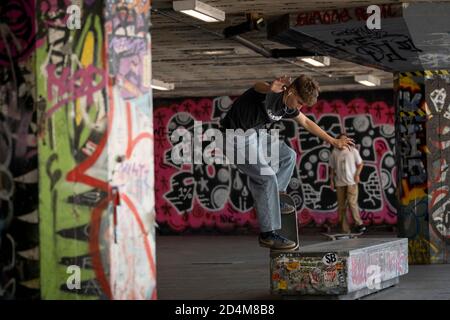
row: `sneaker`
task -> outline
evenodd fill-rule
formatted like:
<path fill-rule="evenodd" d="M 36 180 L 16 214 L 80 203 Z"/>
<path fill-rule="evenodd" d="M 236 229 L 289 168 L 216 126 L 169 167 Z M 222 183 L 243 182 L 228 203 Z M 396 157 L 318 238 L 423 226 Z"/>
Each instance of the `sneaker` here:
<path fill-rule="evenodd" d="M 364 225 L 360 225 L 359 227 L 358 225 L 356 229 L 358 233 L 363 233 L 367 231 L 367 229 Z"/>
<path fill-rule="evenodd" d="M 280 235 L 273 231 L 272 232 L 266 233 L 261 233 L 259 237 L 259 242 L 260 246 L 265 247 L 276 250 L 291 250 L 296 248 L 296 243 Z"/>
<path fill-rule="evenodd" d="M 295 207 L 284 202 L 280 202 L 280 206 L 281 214 L 289 214 L 295 212 Z"/>

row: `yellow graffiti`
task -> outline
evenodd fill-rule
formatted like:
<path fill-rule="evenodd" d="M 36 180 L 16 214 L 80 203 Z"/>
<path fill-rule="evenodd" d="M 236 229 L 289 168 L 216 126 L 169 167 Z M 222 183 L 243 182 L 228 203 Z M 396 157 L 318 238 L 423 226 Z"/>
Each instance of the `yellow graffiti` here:
<path fill-rule="evenodd" d="M 403 205 L 407 205 L 411 202 L 418 199 L 421 199 L 427 196 L 427 194 L 425 190 L 425 187 L 415 187 L 411 189 L 409 189 L 409 187 L 407 179 L 402 179 L 401 184 L 402 182 L 403 194 L 404 194 L 402 198 L 401 199 L 401 204 Z"/>
<path fill-rule="evenodd" d="M 411 91 L 415 91 L 415 90 L 419 91 L 421 90 L 419 85 L 412 79 L 414 78 L 404 76 L 400 76 L 400 86 L 403 90 L 404 89 L 410 88 Z"/>
<path fill-rule="evenodd" d="M 282 290 L 286 290 L 287 288 L 287 282 L 283 280 L 280 280 L 278 284 L 278 289 Z"/>
<path fill-rule="evenodd" d="M 81 56 L 80 62 L 83 68 L 85 68 L 94 63 L 94 35 L 92 31 L 88 32 L 84 41 L 84 44 Z M 81 125 L 80 124 L 82 120 L 83 112 L 81 109 L 81 99 L 85 99 L 84 98 L 80 98 L 76 100 L 75 105 L 75 121 L 77 125 Z"/>
<path fill-rule="evenodd" d="M 408 259 L 410 264 L 429 264 L 430 262 L 430 252 L 429 247 L 430 249 L 429 242 L 422 236 L 420 236 L 416 239 L 409 239 L 408 244 L 408 253 L 409 251 Z"/>
<path fill-rule="evenodd" d="M 298 262 L 289 262 L 291 263 L 287 263 L 286 266 L 287 270 L 291 271 L 294 270 L 298 269 L 300 267 L 300 263 Z"/>
<path fill-rule="evenodd" d="M 417 239 L 409 239 L 408 243 L 409 257 L 409 263 L 414 264 L 422 264 L 437 263 L 441 262 L 441 258 L 438 256 L 441 254 L 441 250 L 439 244 L 433 243 L 433 241 L 426 239 L 423 235 L 419 235 Z"/>

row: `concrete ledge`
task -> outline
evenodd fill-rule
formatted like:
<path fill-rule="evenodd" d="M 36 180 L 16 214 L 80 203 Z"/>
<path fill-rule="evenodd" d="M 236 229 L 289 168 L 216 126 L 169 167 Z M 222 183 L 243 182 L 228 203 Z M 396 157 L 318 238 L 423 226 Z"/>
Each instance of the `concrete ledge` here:
<path fill-rule="evenodd" d="M 320 243 L 303 247 L 295 251 L 287 252 L 272 252 L 270 258 L 271 294 L 302 296 L 327 296 L 337 299 L 356 299 L 383 289 L 398 283 L 400 276 L 408 273 L 408 246 L 407 239 L 394 238 L 388 239 L 360 238 Z"/>

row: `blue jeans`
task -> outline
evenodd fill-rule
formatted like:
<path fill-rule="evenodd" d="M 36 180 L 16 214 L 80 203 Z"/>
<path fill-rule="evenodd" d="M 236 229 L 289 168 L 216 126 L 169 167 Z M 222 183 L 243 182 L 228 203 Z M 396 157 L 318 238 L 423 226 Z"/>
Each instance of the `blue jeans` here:
<path fill-rule="evenodd" d="M 249 177 L 249 189 L 253 197 L 261 232 L 266 232 L 281 229 L 281 218 L 279 192 L 285 192 L 287 188 L 296 163 L 296 152 L 285 143 L 264 132 L 260 131 L 259 134 L 254 133 L 246 136 L 240 136 L 245 142 L 239 145 L 236 142 L 235 135 L 231 136 L 227 135 L 225 142 L 226 148 L 225 152 L 230 161 L 235 164 L 240 171 Z M 266 143 L 269 139 L 277 144 L 278 157 L 267 156 Z M 233 150 L 234 157 L 246 159 L 245 163 L 238 163 L 232 160 L 230 150 Z M 251 161 L 253 154 L 253 160 L 256 153 L 256 162 Z"/>

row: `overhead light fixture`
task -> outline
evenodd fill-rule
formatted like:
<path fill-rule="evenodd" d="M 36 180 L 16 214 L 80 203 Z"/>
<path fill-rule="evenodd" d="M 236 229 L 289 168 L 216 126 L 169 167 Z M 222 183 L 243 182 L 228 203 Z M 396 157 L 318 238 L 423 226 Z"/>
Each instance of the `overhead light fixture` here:
<path fill-rule="evenodd" d="M 173 90 L 175 86 L 174 85 L 173 83 L 168 83 L 160 80 L 154 79 L 152 79 L 152 82 L 151 87 L 156 90 L 160 90 L 164 91 Z"/>
<path fill-rule="evenodd" d="M 322 67 L 329 66 L 330 64 L 330 57 L 326 56 L 313 56 L 309 57 L 305 57 L 299 58 L 303 61 L 316 67 Z"/>
<path fill-rule="evenodd" d="M 193 49 L 181 50 L 185 53 L 190 55 L 199 56 L 212 56 L 233 55 L 238 53 L 238 51 L 234 48 L 217 48 L 215 49 Z"/>
<path fill-rule="evenodd" d="M 206 22 L 217 22 L 225 20 L 225 12 L 199 1 L 195 0 L 184 0 L 182 1 L 173 1 L 173 9 L 178 12 L 181 12 Z"/>
<path fill-rule="evenodd" d="M 363 85 L 372 87 L 375 86 L 379 86 L 381 82 L 380 78 L 376 77 L 372 75 L 355 75 L 354 80 L 355 78 L 355 81 Z"/>

